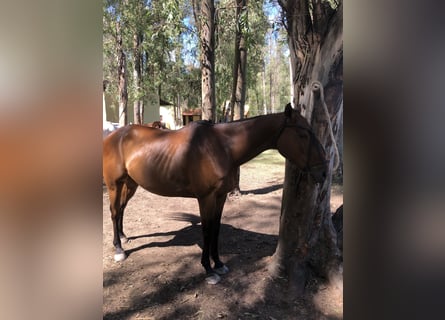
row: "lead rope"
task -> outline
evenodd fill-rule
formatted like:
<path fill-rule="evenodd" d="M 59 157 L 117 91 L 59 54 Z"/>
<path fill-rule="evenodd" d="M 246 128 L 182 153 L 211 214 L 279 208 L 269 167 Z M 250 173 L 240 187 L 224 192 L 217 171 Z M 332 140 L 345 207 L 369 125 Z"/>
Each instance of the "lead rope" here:
<path fill-rule="evenodd" d="M 312 90 L 320 90 L 320 96 L 325 114 L 326 117 L 328 122 L 328 128 L 330 137 L 332 141 L 333 147 L 334 145 L 334 163 L 332 171 L 334 171 L 338 168 L 339 162 L 339 153 L 337 145 L 333 132 L 331 120 L 324 97 L 324 90 L 322 90 L 323 86 L 322 85 L 319 81 L 314 81 L 312 84 Z"/>

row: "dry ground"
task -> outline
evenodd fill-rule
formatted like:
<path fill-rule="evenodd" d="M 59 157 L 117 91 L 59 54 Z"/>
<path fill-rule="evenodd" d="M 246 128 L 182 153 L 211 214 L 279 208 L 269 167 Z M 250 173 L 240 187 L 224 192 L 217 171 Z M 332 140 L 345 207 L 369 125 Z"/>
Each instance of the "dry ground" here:
<path fill-rule="evenodd" d="M 227 199 L 223 214 L 220 238 L 220 255 L 230 270 L 215 287 L 204 282 L 204 269 L 200 266 L 201 244 L 201 231 L 199 222 L 198 205 L 196 199 L 159 197 L 140 188 L 129 202 L 124 217 L 124 230 L 131 242 L 123 245 L 129 256 L 124 262 L 115 263 L 113 259 L 112 230 L 107 192 L 104 187 L 103 200 L 103 319 L 278 319 L 343 319 L 342 278 L 331 285 L 314 285 L 303 298 L 296 298 L 286 294 L 286 284 L 284 280 L 270 280 L 266 267 L 276 248 L 284 171 L 284 160 L 276 151 L 268 151 L 242 166 L 240 184 L 242 195 Z M 333 212 L 343 201 L 342 186 L 332 186 L 331 207 Z"/>

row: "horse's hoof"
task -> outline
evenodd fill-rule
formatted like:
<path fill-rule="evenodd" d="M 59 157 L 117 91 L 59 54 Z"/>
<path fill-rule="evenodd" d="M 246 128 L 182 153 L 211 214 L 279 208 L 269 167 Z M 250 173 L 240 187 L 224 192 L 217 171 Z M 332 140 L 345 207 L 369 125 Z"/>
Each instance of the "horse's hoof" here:
<path fill-rule="evenodd" d="M 215 273 L 213 274 L 211 274 L 206 277 L 206 282 L 209 284 L 214 285 L 218 283 L 221 279 L 219 275 Z"/>
<path fill-rule="evenodd" d="M 229 268 L 225 265 L 223 265 L 223 266 L 219 268 L 215 268 L 214 271 L 219 275 L 223 275 L 228 273 L 229 272 Z"/>
<path fill-rule="evenodd" d="M 123 251 L 122 253 L 117 253 L 114 255 L 114 259 L 117 263 L 118 262 L 125 260 L 127 256 L 126 255 Z"/>

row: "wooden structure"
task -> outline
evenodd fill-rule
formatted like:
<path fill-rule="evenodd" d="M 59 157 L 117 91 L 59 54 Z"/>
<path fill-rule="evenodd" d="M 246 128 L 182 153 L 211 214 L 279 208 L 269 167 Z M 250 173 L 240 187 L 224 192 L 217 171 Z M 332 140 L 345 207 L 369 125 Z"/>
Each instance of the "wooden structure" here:
<path fill-rule="evenodd" d="M 182 112 L 182 121 L 184 126 L 193 121 L 197 121 L 202 119 L 202 110 L 199 108 L 195 109 L 187 109 Z"/>

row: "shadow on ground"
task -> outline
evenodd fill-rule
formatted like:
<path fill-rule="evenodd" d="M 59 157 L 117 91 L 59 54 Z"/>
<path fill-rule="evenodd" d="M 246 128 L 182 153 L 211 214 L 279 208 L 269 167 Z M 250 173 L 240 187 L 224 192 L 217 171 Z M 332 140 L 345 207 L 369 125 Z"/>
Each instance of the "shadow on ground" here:
<path fill-rule="evenodd" d="M 324 317 L 316 309 L 311 299 L 311 295 L 300 299 L 289 296 L 285 289 L 287 285 L 283 279 L 273 280 L 267 277 L 266 265 L 264 260 L 273 255 L 278 240 L 277 236 L 249 231 L 234 227 L 228 224 L 222 224 L 220 235 L 220 253 L 231 270 L 229 274 L 223 277 L 222 281 L 214 286 L 207 285 L 204 280 L 204 270 L 200 273 L 190 273 L 176 276 L 164 283 L 158 279 L 163 275 L 146 277 L 153 289 L 145 292 L 141 289 L 144 283 L 128 283 L 129 287 L 134 286 L 133 291 L 128 294 L 131 298 L 125 301 L 119 300 L 119 291 L 115 296 L 106 298 L 108 303 L 114 303 L 113 298 L 119 305 L 119 310 L 103 314 L 105 319 L 220 319 L 338 319 L 334 317 Z M 199 216 L 187 213 L 175 213 L 169 217 L 176 220 L 191 223 L 185 227 L 172 231 L 138 235 L 128 238 L 131 240 L 147 238 L 146 243 L 126 251 L 130 255 L 136 252 L 155 247 L 178 247 L 198 245 L 202 248 L 201 228 Z M 103 285 L 105 289 L 120 281 L 125 281 L 131 271 L 120 268 L 112 271 L 108 271 L 104 273 Z M 249 301 L 249 294 L 256 290 L 261 290 L 263 294 L 260 300 Z M 187 262 L 179 258 L 175 263 L 177 269 L 181 270 L 188 267 Z M 158 310 L 162 307 L 163 313 L 154 317 L 146 316 L 154 306 Z M 244 293 L 245 301 L 237 301 L 231 298 L 234 292 Z M 161 236 L 169 236 L 170 240 L 153 242 L 149 239 Z M 199 264 L 200 256 L 193 256 L 193 263 Z M 136 268 L 149 268 L 148 265 L 133 267 L 132 271 L 136 273 Z M 256 291 L 255 297 L 259 295 Z"/>
<path fill-rule="evenodd" d="M 241 193 L 242 195 L 251 194 L 260 195 L 267 194 L 274 191 L 279 190 L 283 188 L 283 184 L 278 184 L 270 186 L 267 187 L 250 190 L 242 190 Z"/>

